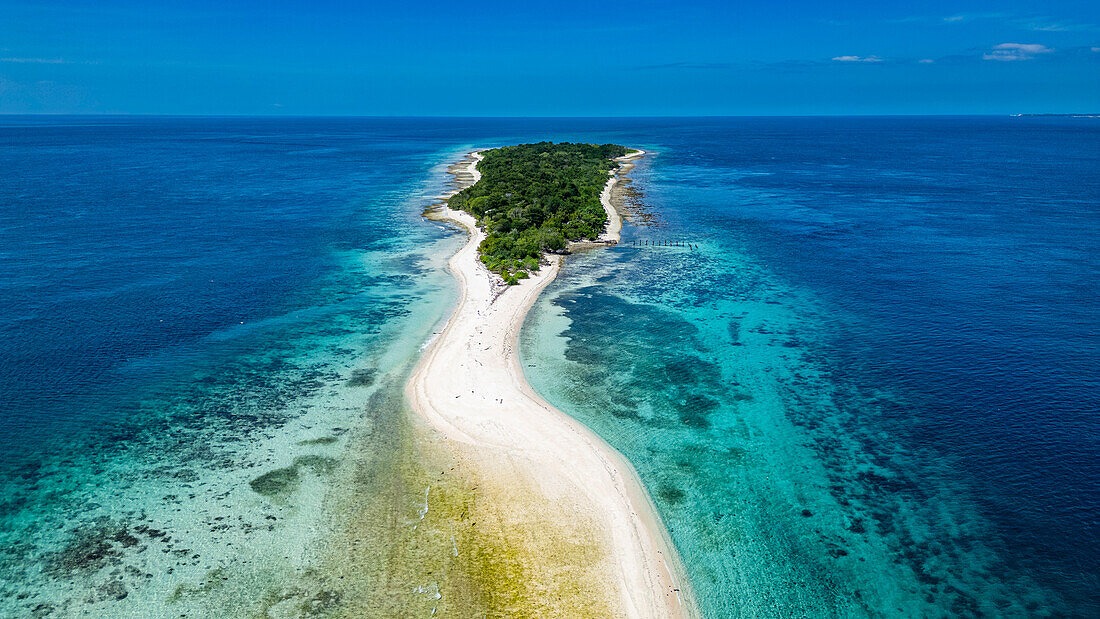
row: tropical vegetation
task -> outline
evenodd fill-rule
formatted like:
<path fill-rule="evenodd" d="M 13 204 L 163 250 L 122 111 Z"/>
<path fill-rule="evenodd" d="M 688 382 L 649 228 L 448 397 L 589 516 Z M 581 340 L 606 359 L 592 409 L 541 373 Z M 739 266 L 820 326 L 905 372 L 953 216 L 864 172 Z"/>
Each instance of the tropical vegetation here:
<path fill-rule="evenodd" d="M 564 251 L 569 240 L 594 239 L 606 228 L 607 216 L 599 199 L 609 174 L 616 165 L 613 159 L 626 154 L 627 148 L 616 145 L 541 142 L 499 148 L 481 152 L 484 158 L 476 165 L 482 176 L 477 183 L 452 196 L 448 202 L 449 208 L 466 211 L 474 216 L 487 235 L 479 246 L 480 258 L 490 271 L 500 274 L 508 284 L 514 284 L 538 269 L 544 253 Z"/>

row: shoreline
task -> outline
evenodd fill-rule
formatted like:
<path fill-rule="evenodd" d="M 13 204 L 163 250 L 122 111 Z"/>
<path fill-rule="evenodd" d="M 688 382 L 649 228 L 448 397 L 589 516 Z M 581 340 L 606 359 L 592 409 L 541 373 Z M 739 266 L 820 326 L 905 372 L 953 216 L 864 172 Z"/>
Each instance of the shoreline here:
<path fill-rule="evenodd" d="M 635 149 L 623 156 L 613 159 L 620 165 L 610 172 L 610 177 L 603 190 L 600 199 L 608 218 L 608 223 L 606 229 L 597 239 L 615 244 L 621 240 L 621 232 L 623 221 L 621 215 L 611 202 L 611 198 L 614 187 L 618 184 L 624 174 L 633 168 L 633 162 L 645 156 L 646 152 L 641 149 Z"/>
<path fill-rule="evenodd" d="M 404 390 L 413 410 L 445 438 L 485 483 L 483 491 L 504 509 L 506 513 L 538 513 L 536 524 L 529 514 L 522 524 L 561 536 L 584 548 L 590 580 L 597 575 L 609 608 L 631 617 L 677 617 L 697 615 L 684 570 L 655 506 L 630 463 L 590 429 L 547 403 L 528 385 L 518 359 L 517 342 L 526 314 L 541 292 L 557 276 L 562 256 L 548 255 L 549 263 L 519 285 L 501 287 L 478 259 L 477 248 L 484 235 L 470 214 L 451 210 L 444 204 L 438 215 L 467 229 L 469 241 L 447 262 L 459 285 L 459 300 L 443 330 L 426 347 Z M 608 230 L 592 246 L 618 243 L 622 221 L 610 200 L 611 190 L 620 178 L 621 166 L 642 156 L 644 151 L 633 151 L 618 160 L 600 198 L 609 218 Z M 450 169 L 460 189 L 480 179 L 476 166 L 481 157 L 476 151 Z M 575 567 L 553 564 L 534 556 L 527 559 L 551 571 Z M 531 491 L 545 506 L 531 506 Z"/>
<path fill-rule="evenodd" d="M 612 160 L 620 164 L 609 172 L 609 178 L 600 194 L 600 200 L 608 219 L 605 230 L 594 240 L 569 241 L 568 246 L 568 251 L 584 250 L 599 247 L 618 244 L 621 239 L 621 232 L 623 220 L 621 215 L 611 202 L 612 192 L 621 179 L 623 174 L 627 173 L 632 169 L 636 160 L 641 158 L 645 155 L 645 151 L 640 149 L 633 149 L 630 153 Z"/>

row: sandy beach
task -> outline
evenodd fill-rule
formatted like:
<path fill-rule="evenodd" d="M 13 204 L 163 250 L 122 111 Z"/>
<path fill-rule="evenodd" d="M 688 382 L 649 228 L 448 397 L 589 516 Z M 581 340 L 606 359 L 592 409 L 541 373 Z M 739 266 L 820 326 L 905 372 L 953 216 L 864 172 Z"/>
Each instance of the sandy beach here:
<path fill-rule="evenodd" d="M 597 240 L 606 243 L 618 243 L 621 237 L 622 219 L 618 211 L 611 202 L 611 198 L 614 187 L 620 182 L 622 170 L 629 171 L 633 166 L 628 164 L 644 156 L 645 150 L 636 149 L 623 156 L 614 160 L 620 164 L 619 168 L 612 171 L 610 177 L 601 194 L 601 201 L 608 218 L 607 227 Z"/>
<path fill-rule="evenodd" d="M 680 562 L 653 504 L 629 462 L 586 427 L 548 404 L 529 387 L 519 363 L 516 345 L 525 316 L 542 289 L 554 279 L 560 267 L 561 256 L 549 256 L 549 263 L 519 285 L 501 288 L 478 259 L 477 248 L 484 236 L 471 215 L 442 207 L 440 215 L 468 229 L 469 241 L 448 261 L 460 287 L 459 302 L 443 331 L 428 345 L 405 390 L 412 408 L 447 440 L 458 460 L 466 464 L 482 484 L 479 491 L 492 500 L 501 521 L 515 526 L 516 535 L 560 537 L 548 547 L 564 549 L 558 554 L 524 557 L 538 580 L 583 576 L 587 586 L 584 595 L 604 597 L 596 607 L 617 616 L 644 617 L 695 616 L 695 608 Z M 622 222 L 609 197 L 619 175 L 613 172 L 601 197 L 611 223 L 600 241 L 617 243 Z M 477 181 L 476 152 L 452 170 L 461 187 Z M 544 600 L 546 609 L 564 611 L 574 607 L 569 601 Z M 620 159 L 620 164 L 642 156 L 640 150 Z M 555 590 L 544 583 L 531 583 L 532 589 Z"/>

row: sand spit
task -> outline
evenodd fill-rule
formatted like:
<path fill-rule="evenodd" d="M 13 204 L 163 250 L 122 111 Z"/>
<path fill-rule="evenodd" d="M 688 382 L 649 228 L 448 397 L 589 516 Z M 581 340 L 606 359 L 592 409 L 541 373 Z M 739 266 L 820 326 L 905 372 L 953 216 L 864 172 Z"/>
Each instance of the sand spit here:
<path fill-rule="evenodd" d="M 460 299 L 444 330 L 427 346 L 405 389 L 413 409 L 445 439 L 456 460 L 477 477 L 479 494 L 494 507 L 496 520 L 508 531 L 510 548 L 527 556 L 510 557 L 523 565 L 531 604 L 541 612 L 566 613 L 583 608 L 616 616 L 645 617 L 676 617 L 697 615 L 678 557 L 654 506 L 630 463 L 589 429 L 547 403 L 527 385 L 516 351 L 519 332 L 530 306 L 559 271 L 561 256 L 549 256 L 549 263 L 519 285 L 503 288 L 478 260 L 477 248 L 484 236 L 471 215 L 441 207 L 435 215 L 465 227 L 471 236 L 448 263 L 460 286 Z M 598 241 L 617 243 L 622 222 L 610 201 L 611 189 L 620 177 L 615 171 L 601 196 L 611 224 Z M 452 167 L 458 189 L 478 181 L 479 153 L 473 153 L 461 164 Z M 643 155 L 639 150 L 619 160 L 625 164 Z"/>

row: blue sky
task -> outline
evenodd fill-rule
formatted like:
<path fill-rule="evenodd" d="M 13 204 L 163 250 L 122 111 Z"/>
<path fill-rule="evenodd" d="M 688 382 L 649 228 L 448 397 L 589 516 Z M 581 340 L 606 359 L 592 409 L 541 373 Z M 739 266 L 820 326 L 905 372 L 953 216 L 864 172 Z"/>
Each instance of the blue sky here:
<path fill-rule="evenodd" d="M 802 1 L 730 2 L 472 1 L 309 2 L 155 1 L 0 1 L 0 113 L 75 113 L 540 116 L 871 114 L 960 114 L 1100 111 L 1100 1 L 889 2 L 858 0 L 836 3 Z"/>

